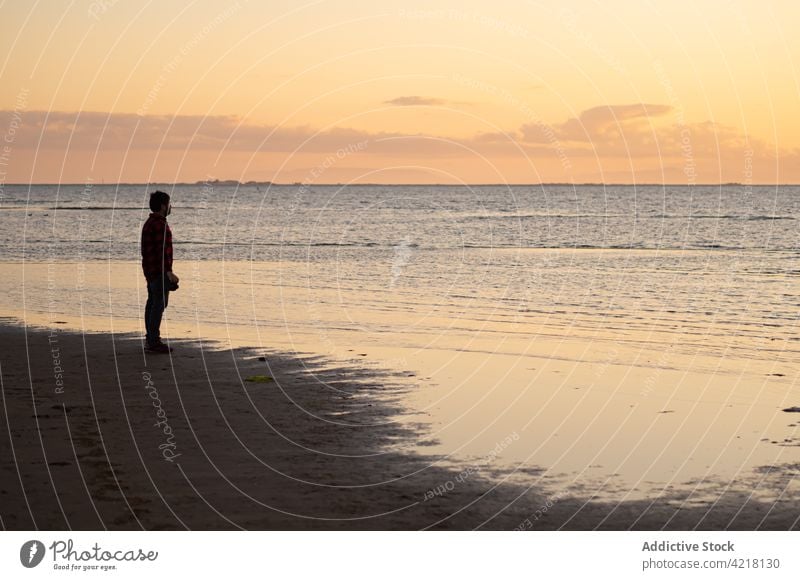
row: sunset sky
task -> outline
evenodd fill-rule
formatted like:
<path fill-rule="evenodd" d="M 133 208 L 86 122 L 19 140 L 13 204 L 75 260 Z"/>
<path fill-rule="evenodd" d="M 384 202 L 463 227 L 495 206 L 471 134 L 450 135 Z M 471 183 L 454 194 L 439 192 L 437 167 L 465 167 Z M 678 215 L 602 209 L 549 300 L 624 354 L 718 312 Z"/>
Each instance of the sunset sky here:
<path fill-rule="evenodd" d="M 0 80 L 0 181 L 8 183 L 163 182 L 229 179 L 284 182 L 477 183 L 601 182 L 614 183 L 800 183 L 800 4 L 793 1 L 588 1 L 569 4 L 558 1 L 443 2 L 219 0 L 140 2 L 118 0 L 72 1 L 44 0 L 37 2 L 5 2 L 0 8 Z"/>

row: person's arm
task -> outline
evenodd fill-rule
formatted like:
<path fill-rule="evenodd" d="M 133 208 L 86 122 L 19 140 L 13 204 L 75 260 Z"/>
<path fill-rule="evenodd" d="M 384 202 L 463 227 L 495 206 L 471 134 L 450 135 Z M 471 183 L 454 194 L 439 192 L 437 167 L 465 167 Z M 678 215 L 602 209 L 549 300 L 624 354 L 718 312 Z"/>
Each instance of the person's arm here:
<path fill-rule="evenodd" d="M 168 225 L 165 222 L 163 234 L 163 252 L 164 268 L 167 278 L 173 283 L 177 284 L 179 281 L 179 277 L 173 273 L 172 269 L 173 265 L 172 235 Z"/>

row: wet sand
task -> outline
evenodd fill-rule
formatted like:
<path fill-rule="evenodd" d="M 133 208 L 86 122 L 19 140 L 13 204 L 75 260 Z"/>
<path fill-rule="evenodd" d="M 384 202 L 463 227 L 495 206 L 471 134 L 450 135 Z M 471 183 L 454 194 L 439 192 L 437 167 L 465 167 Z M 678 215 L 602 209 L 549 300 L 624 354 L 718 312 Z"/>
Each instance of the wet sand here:
<path fill-rule="evenodd" d="M 396 381 L 393 372 L 332 365 L 319 357 L 243 348 L 223 349 L 213 343 L 195 340 L 172 341 L 173 355 L 144 355 L 141 338 L 133 334 L 83 333 L 0 324 L 2 399 L 0 513 L 2 529 L 84 530 L 279 529 L 561 529 L 584 530 L 607 529 L 769 529 L 798 529 L 800 500 L 786 493 L 773 503 L 754 498 L 746 487 L 722 490 L 715 501 L 698 501 L 684 491 L 650 500 L 611 502 L 578 496 L 554 487 L 523 485 L 480 469 L 447 469 L 414 448 L 427 442 L 424 424 L 397 420 L 409 381 Z M 766 467 L 772 486 L 785 488 L 799 466 Z"/>

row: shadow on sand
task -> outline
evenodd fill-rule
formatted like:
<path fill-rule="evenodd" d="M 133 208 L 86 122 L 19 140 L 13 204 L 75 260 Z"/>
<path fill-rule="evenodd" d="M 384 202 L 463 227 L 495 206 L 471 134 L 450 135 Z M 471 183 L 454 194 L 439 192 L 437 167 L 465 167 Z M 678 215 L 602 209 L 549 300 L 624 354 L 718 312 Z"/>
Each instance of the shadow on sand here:
<path fill-rule="evenodd" d="M 0 488 L 0 513 L 3 529 L 147 529 L 530 529 L 534 530 L 657 529 L 797 529 L 800 510 L 794 499 L 765 504 L 744 492 L 720 491 L 716 503 L 700 502 L 676 494 L 647 501 L 600 502 L 547 486 L 543 471 L 528 467 L 525 486 L 482 473 L 458 472 L 438 465 L 435 457 L 414 452 L 425 438 L 421 424 L 397 421 L 403 389 L 414 388 L 391 372 L 333 365 L 323 358 L 249 349 L 218 349 L 199 341 L 175 341 L 172 355 L 144 355 L 140 338 L 127 334 L 77 333 L 1 325 L 3 351 L 1 355 L 3 461 Z M 777 486 L 797 467 L 772 468 Z"/>

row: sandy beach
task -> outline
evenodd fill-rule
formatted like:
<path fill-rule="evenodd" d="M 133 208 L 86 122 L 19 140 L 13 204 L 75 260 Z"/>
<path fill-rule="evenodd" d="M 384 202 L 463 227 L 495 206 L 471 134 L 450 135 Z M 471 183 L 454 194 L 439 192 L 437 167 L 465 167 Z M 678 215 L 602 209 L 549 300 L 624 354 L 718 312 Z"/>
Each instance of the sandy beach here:
<path fill-rule="evenodd" d="M 692 500 L 685 491 L 653 500 L 608 502 L 529 485 L 488 477 L 479 464 L 459 471 L 442 467 L 426 455 L 409 451 L 425 440 L 424 425 L 395 421 L 402 387 L 394 386 L 390 372 L 322 365 L 322 359 L 246 348 L 226 349 L 202 340 L 173 340 L 173 355 L 144 355 L 140 336 L 130 333 L 75 333 L 53 328 L 22 327 L 7 321 L 1 326 L 2 434 L 3 455 L 0 514 L 3 529 L 79 530 L 358 529 L 575 529 L 742 529 L 796 529 L 800 515 L 800 501 L 788 494 L 771 503 L 755 499 L 747 488 L 722 490 L 714 503 Z M 778 487 L 792 477 L 791 471 L 776 468 L 771 481 Z M 398 442 L 410 452 L 396 452 Z"/>

